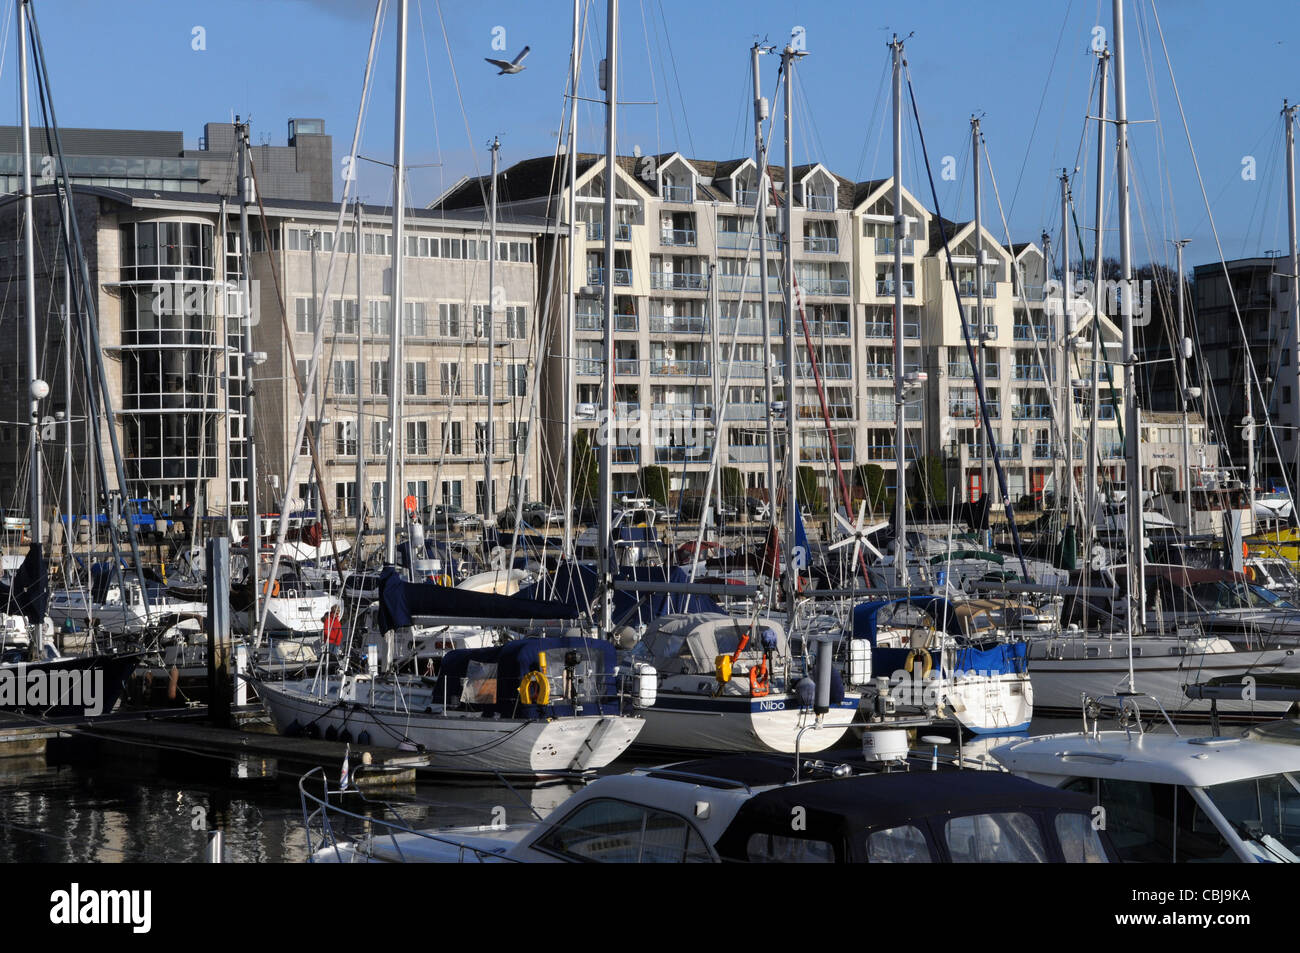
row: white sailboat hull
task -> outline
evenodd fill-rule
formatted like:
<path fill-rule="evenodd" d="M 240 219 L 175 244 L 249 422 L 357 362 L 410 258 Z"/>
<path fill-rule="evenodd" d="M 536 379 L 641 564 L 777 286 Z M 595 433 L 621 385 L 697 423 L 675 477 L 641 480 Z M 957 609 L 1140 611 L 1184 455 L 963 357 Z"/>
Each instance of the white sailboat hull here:
<path fill-rule="evenodd" d="M 340 702 L 336 692 L 323 698 L 312 694 L 309 681 L 279 685 L 260 683 L 257 689 L 281 734 L 311 726 L 322 736 L 348 734 L 355 743 L 366 733 L 370 744 L 395 747 L 404 743 L 421 747 L 431 755 L 433 769 L 458 774 L 497 774 L 533 777 L 589 772 L 609 765 L 632 744 L 645 723 L 640 717 L 613 715 L 572 716 L 533 720 L 485 717 L 478 711 L 416 711 L 399 711 L 352 702 Z"/>
<path fill-rule="evenodd" d="M 1180 646 L 1176 639 L 1141 637 L 1139 649 L 1144 653 L 1131 660 L 1136 689 L 1154 696 L 1172 717 L 1206 720 L 1211 712 L 1211 701 L 1187 698 L 1183 687 L 1215 678 L 1270 674 L 1285 671 L 1300 671 L 1300 654 L 1289 650 L 1235 651 L 1224 640 L 1203 640 L 1191 647 Z M 1062 657 L 1048 657 L 1050 642 L 1031 643 L 1029 668 L 1038 712 L 1071 716 L 1079 715 L 1082 696 L 1112 695 L 1128 688 L 1129 670 L 1126 643 L 1120 639 L 1069 640 L 1061 649 Z M 1289 702 L 1242 700 L 1218 700 L 1219 715 L 1236 720 L 1261 720 L 1276 717 L 1287 709 Z M 1086 653 L 1090 647 L 1096 654 L 1090 658 Z M 1186 655 L 1177 650 L 1187 647 Z"/>
<path fill-rule="evenodd" d="M 660 688 L 653 707 L 641 710 L 646 726 L 637 742 L 638 747 L 681 752 L 712 752 L 723 753 L 756 752 L 795 753 L 811 753 L 823 751 L 844 740 L 856 716 L 859 701 L 856 695 L 847 696 L 842 704 L 831 708 L 820 727 L 800 732 L 816 723 L 813 711 L 802 708 L 794 696 L 775 695 L 757 698 L 746 696 L 726 696 L 715 698 L 694 694 L 667 692 Z"/>

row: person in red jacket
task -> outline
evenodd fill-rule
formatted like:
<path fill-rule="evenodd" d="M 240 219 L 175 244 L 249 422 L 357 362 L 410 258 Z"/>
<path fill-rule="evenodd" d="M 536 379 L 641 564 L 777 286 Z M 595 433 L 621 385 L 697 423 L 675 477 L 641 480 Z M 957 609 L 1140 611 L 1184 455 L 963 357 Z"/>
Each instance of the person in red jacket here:
<path fill-rule="evenodd" d="M 343 630 L 340 610 L 337 606 L 332 608 L 322 617 L 323 629 L 323 637 L 330 653 L 335 654 L 342 641 Z"/>

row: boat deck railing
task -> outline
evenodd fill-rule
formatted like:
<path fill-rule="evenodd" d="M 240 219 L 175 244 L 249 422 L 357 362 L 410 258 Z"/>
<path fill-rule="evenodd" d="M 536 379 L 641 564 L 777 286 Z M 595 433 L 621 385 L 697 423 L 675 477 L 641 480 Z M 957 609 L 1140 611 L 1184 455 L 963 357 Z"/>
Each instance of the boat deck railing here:
<path fill-rule="evenodd" d="M 341 789 L 331 788 L 324 768 L 318 766 L 302 776 L 298 784 L 307 844 L 308 862 L 317 862 L 319 852 L 328 849 L 334 850 L 336 862 L 343 862 L 342 848 L 351 847 L 358 860 L 371 858 L 378 843 L 387 839 L 395 853 L 394 859 L 399 862 L 418 859 L 407 855 L 399 835 L 412 837 L 424 842 L 440 844 L 455 850 L 457 862 L 519 862 L 495 851 L 474 847 L 435 833 L 411 828 L 387 802 L 370 800 L 358 791 L 350 791 L 367 806 L 381 808 L 380 816 L 349 810 L 329 798 L 346 793 Z M 319 781 L 323 793 L 319 796 L 309 790 L 309 783 Z M 366 765 L 358 765 L 354 777 L 365 769 Z M 349 826 L 356 826 L 356 833 L 350 833 L 344 829 Z"/>

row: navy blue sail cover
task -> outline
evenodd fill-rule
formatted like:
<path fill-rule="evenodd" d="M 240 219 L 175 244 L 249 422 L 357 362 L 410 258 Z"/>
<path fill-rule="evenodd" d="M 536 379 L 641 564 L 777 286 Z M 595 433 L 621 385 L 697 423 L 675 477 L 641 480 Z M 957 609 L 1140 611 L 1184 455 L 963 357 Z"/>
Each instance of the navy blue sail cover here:
<path fill-rule="evenodd" d="M 44 619 L 48 605 L 48 574 L 40 543 L 33 543 L 15 574 L 11 585 L 0 584 L 0 605 L 7 612 L 20 614 L 30 622 L 38 624 Z"/>
<path fill-rule="evenodd" d="M 395 567 L 386 567 L 380 575 L 378 620 L 381 632 L 411 625 L 413 616 L 453 616 L 468 619 L 509 619 L 562 620 L 574 617 L 570 607 L 563 603 L 464 590 L 434 584 L 406 582 Z"/>
<path fill-rule="evenodd" d="M 617 624 L 643 623 L 667 614 L 679 613 L 722 612 L 715 601 L 707 596 L 695 595 L 621 591 L 615 590 L 613 617 Z M 558 567 L 552 579 L 540 581 L 519 591 L 518 597 L 533 599 L 546 598 L 564 601 L 571 611 L 571 617 L 593 613 L 600 586 L 596 571 L 583 566 L 565 562 Z M 615 577 L 617 581 L 634 581 L 646 583 L 688 583 L 691 577 L 680 567 L 641 566 L 621 568 Z"/>

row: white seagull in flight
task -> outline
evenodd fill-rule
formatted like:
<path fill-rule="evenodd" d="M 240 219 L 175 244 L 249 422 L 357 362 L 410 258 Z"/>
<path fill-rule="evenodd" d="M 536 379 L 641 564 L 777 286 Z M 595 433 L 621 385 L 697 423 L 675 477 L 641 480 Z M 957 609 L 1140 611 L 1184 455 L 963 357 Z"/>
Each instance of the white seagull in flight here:
<path fill-rule="evenodd" d="M 485 61 L 500 68 L 498 75 L 513 74 L 517 74 L 526 68 L 521 63 L 530 51 L 530 47 L 526 45 L 523 49 L 513 61 L 508 61 L 486 58 Z"/>

